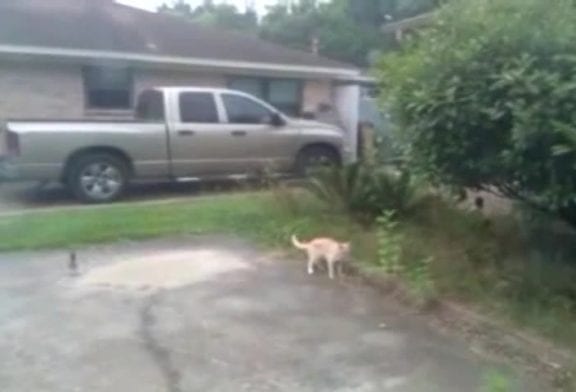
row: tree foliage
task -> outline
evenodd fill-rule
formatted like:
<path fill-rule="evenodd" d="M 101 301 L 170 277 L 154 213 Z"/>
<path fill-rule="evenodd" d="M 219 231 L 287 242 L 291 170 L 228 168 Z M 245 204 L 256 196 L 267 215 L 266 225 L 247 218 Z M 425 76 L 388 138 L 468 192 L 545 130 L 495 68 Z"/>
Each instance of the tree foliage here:
<path fill-rule="evenodd" d="M 381 79 L 388 105 L 392 107 L 413 166 L 418 168 L 432 179 L 445 184 L 489 190 L 523 201 L 539 209 L 555 213 L 571 223 L 576 224 L 576 49 L 576 9 L 573 0 L 556 0 L 553 6 L 540 0 L 455 0 L 440 12 L 436 24 L 415 39 L 400 53 L 387 56 L 381 63 Z"/>
<path fill-rule="evenodd" d="M 433 9 L 437 0 L 332 0 L 328 2 L 320 2 L 313 0 L 302 0 L 289 4 L 279 4 L 270 8 L 268 14 L 263 18 L 260 29 L 261 36 L 268 40 L 303 50 L 309 50 L 316 39 L 319 46 L 319 53 L 328 57 L 364 66 L 369 64 L 373 54 L 394 47 L 394 43 L 390 38 L 383 35 L 381 29 L 384 24 L 418 14 Z"/>
<path fill-rule="evenodd" d="M 241 12 L 233 5 L 227 4 L 216 4 L 211 0 L 205 0 L 203 5 L 194 8 L 189 3 L 184 0 L 179 0 L 170 4 L 164 4 L 158 8 L 160 12 L 188 18 L 195 22 L 206 25 L 229 29 L 256 33 L 258 28 L 258 18 L 255 11 L 251 9 Z"/>
<path fill-rule="evenodd" d="M 291 6 L 279 5 L 271 8 L 269 12 L 263 19 L 260 30 L 261 36 L 267 40 L 295 48 L 310 51 L 315 41 L 317 41 L 319 53 L 328 57 L 360 64 L 366 64 L 367 56 L 370 49 L 379 47 L 381 36 L 378 31 L 370 26 L 356 23 L 347 13 L 344 6 L 335 2 L 302 7 L 300 3 Z"/>
<path fill-rule="evenodd" d="M 324 1 L 312 0 L 280 1 L 275 5 L 270 7 L 259 23 L 256 13 L 252 9 L 242 13 L 233 5 L 216 3 L 212 0 L 206 0 L 200 7 L 193 7 L 185 0 L 177 0 L 169 5 L 165 4 L 158 9 L 163 12 L 187 17 L 197 22 L 230 29 L 258 33 L 263 39 L 298 49 L 310 51 L 317 41 L 319 53 L 328 57 L 363 66 L 370 64 L 370 59 L 375 58 L 377 53 L 395 46 L 393 40 L 381 33 L 381 28 L 384 24 L 425 12 L 433 8 L 438 0 L 336 0 Z"/>

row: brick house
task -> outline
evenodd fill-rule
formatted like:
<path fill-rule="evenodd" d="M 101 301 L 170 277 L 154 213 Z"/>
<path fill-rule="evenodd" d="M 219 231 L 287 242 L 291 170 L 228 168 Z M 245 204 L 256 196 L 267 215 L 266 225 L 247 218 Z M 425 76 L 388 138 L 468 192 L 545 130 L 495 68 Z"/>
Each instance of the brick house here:
<path fill-rule="evenodd" d="M 153 86 L 205 86 L 234 88 L 254 94 L 293 116 L 315 111 L 324 104 L 331 105 L 339 122 L 350 134 L 350 143 L 356 144 L 360 71 L 352 66 L 324 58 L 314 54 L 290 49 L 239 33 L 200 26 L 177 17 L 149 12 L 118 4 L 111 0 L 19 0 L 0 3 L 0 118 L 82 118 L 130 116 L 135 98 L 140 91 Z"/>

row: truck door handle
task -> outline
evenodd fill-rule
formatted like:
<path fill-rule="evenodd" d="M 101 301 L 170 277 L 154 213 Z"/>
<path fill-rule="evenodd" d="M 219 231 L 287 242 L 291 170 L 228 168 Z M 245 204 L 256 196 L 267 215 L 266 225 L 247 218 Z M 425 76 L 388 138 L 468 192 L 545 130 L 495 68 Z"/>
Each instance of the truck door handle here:
<path fill-rule="evenodd" d="M 195 135 L 195 132 L 191 130 L 180 130 L 179 132 L 178 130 L 178 135 L 181 136 L 191 136 Z"/>
<path fill-rule="evenodd" d="M 238 137 L 242 137 L 247 135 L 247 133 L 246 131 L 238 130 L 237 131 L 233 131 L 231 132 L 232 136 Z"/>

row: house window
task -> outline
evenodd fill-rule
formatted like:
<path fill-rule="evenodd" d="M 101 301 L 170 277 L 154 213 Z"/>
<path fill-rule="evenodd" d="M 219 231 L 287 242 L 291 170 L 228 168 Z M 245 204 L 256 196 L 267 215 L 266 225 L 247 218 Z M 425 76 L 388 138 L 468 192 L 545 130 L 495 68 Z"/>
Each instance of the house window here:
<path fill-rule="evenodd" d="M 180 115 L 182 123 L 218 123 L 219 119 L 213 93 L 182 93 L 180 96 Z"/>
<path fill-rule="evenodd" d="M 247 93 L 255 96 L 267 102 L 286 114 L 297 116 L 301 114 L 302 100 L 302 82 L 297 80 L 283 79 L 251 78 L 232 78 L 229 83 L 229 88 Z"/>
<path fill-rule="evenodd" d="M 85 91 L 86 107 L 90 109 L 117 110 L 127 110 L 131 108 L 132 104 L 132 98 L 133 82 L 131 70 L 127 68 L 90 66 L 84 68 L 83 72 Z"/>

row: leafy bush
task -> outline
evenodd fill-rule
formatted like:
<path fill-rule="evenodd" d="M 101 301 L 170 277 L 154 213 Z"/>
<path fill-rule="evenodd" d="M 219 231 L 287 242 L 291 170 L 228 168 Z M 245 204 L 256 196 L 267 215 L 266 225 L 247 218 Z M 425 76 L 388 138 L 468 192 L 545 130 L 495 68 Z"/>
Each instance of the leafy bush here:
<path fill-rule="evenodd" d="M 405 145 L 405 152 L 414 167 L 436 182 L 453 186 L 483 189 L 525 202 L 538 209 L 554 213 L 576 226 L 576 60 L 576 6 L 573 0 L 556 0 L 553 5 L 543 0 L 455 0 L 441 9 L 433 26 L 407 44 L 403 51 L 388 56 L 382 60 L 379 70 L 387 107 L 391 107 Z"/>
<path fill-rule="evenodd" d="M 402 255 L 402 237 L 397 231 L 397 222 L 393 220 L 394 215 L 391 211 L 386 211 L 377 219 L 378 227 L 377 237 L 378 245 L 378 263 L 388 275 L 400 275 L 403 271 L 401 259 Z"/>
<path fill-rule="evenodd" d="M 421 208 L 415 216 L 402 220 L 395 229 L 403 239 L 402 259 L 403 271 L 411 270 L 413 263 L 421 263 L 431 256 L 434 261 L 425 267 L 430 271 L 423 273 L 432 277 L 434 293 L 466 303 L 473 302 L 480 305 L 478 309 L 488 309 L 504 319 L 513 321 L 523 328 L 536 330 L 553 340 L 576 348 L 576 267 L 573 263 L 575 253 L 573 236 L 559 239 L 555 233 L 539 231 L 534 233 L 524 233 L 525 223 L 510 215 L 492 216 L 488 225 L 485 216 L 478 212 L 459 208 L 449 200 L 439 197 L 428 202 L 425 208 Z M 410 282 L 410 275 L 405 273 L 406 281 Z"/>
<path fill-rule="evenodd" d="M 378 168 L 374 168 L 360 164 L 352 164 L 339 168 L 329 168 L 317 171 L 307 184 L 307 188 L 321 200 L 327 203 L 337 211 L 346 213 L 364 223 L 371 223 L 384 211 L 393 211 L 399 215 L 404 215 L 413 211 L 423 199 L 408 171 L 396 171 Z"/>

